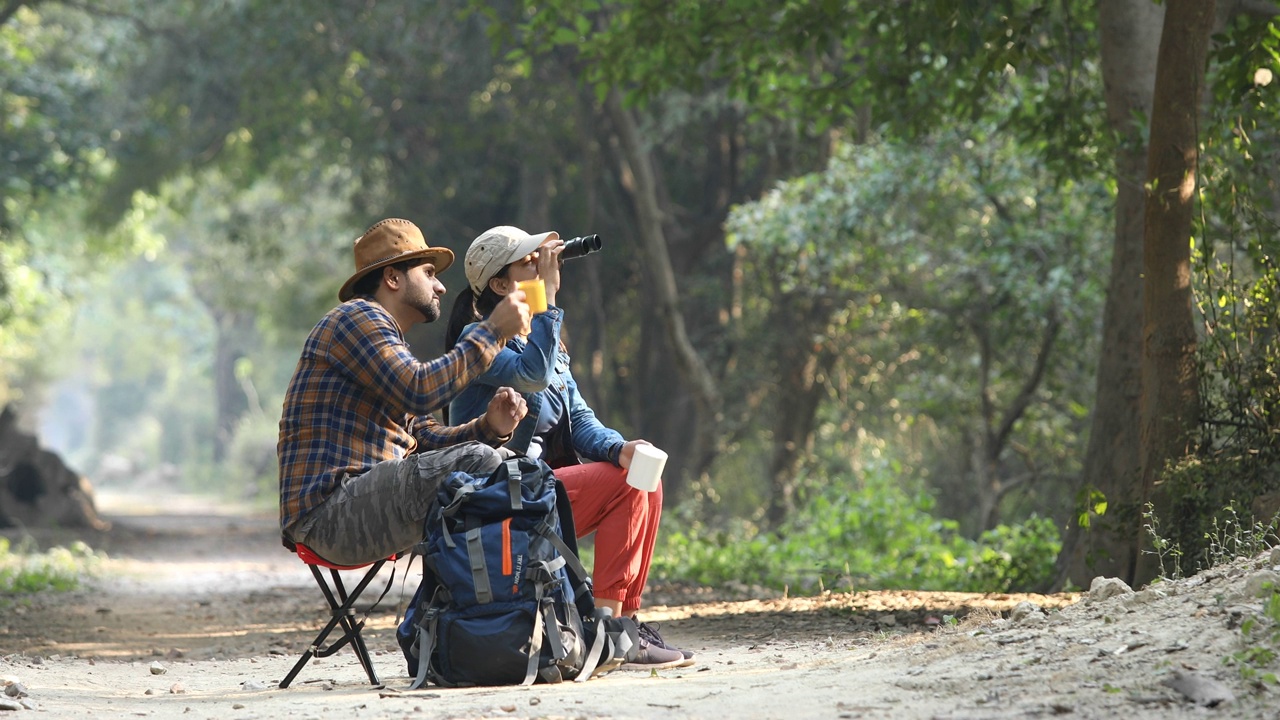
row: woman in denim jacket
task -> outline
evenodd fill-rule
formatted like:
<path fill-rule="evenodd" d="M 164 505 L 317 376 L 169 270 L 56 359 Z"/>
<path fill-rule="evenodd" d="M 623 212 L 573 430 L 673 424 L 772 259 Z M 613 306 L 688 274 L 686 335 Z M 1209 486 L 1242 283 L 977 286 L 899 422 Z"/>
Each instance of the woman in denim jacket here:
<path fill-rule="evenodd" d="M 660 520 L 662 504 L 662 489 L 649 493 L 631 487 L 624 481 L 635 447 L 646 440 L 625 440 L 620 433 L 603 425 L 581 395 L 570 371 L 570 359 L 560 338 L 563 310 L 554 304 L 560 285 L 560 254 L 564 243 L 554 231 L 532 235 L 511 226 L 498 226 L 483 233 L 470 245 L 464 262 L 469 285 L 455 301 L 446 333 L 446 347 L 451 347 L 507 295 L 516 292 L 519 281 L 541 278 L 545 285 L 548 309 L 533 316 L 528 331 L 507 342 L 486 373 L 474 380 L 449 406 L 449 422 L 459 423 L 482 414 L 498 388 L 508 386 L 523 394 L 529 409 L 506 446 L 509 450 L 545 461 L 565 486 L 579 535 L 596 533 L 594 578 L 596 605 L 611 608 L 615 616 L 634 616 L 639 609 Z M 641 651 L 638 660 L 622 666 L 643 670 L 692 664 L 692 653 L 666 645 L 654 626 L 641 622 Z"/>

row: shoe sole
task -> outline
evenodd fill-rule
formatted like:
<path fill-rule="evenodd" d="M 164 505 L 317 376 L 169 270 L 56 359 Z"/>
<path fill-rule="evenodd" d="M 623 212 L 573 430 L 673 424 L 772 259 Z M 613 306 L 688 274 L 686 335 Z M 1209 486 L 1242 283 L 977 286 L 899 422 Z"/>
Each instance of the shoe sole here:
<path fill-rule="evenodd" d="M 618 667 L 618 671 L 645 672 L 655 670 L 671 669 L 686 666 L 686 661 L 682 659 L 680 660 L 674 660 L 662 663 L 625 663 Z"/>

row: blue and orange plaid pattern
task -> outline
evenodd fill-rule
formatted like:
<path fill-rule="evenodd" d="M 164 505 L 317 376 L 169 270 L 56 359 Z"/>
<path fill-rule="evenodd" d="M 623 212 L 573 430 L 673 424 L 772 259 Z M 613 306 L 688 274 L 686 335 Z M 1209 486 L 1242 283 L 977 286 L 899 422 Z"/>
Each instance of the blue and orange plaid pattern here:
<path fill-rule="evenodd" d="M 484 322 L 444 355 L 427 363 L 417 359 L 410 351 L 396 322 L 380 304 L 358 297 L 334 308 L 310 332 L 285 396 L 278 443 L 281 526 L 287 528 L 321 503 L 345 477 L 361 475 L 381 461 L 403 458 L 419 450 L 430 450 L 476 439 L 496 446 L 501 441 L 476 420 L 457 426 L 445 427 L 428 414 L 441 408 L 488 367 L 503 345 L 493 330 Z"/>

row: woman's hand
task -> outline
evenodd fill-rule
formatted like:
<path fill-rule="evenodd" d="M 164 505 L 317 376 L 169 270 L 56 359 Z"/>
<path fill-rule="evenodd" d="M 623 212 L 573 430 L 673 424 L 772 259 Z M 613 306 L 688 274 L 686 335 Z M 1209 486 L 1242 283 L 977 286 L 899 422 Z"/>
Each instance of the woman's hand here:
<path fill-rule="evenodd" d="M 564 247 L 564 240 L 557 238 L 546 242 L 540 246 L 536 263 L 538 275 L 544 282 L 548 305 L 555 305 L 555 297 L 561 283 L 559 257 Z"/>
<path fill-rule="evenodd" d="M 485 413 L 482 417 L 482 421 L 497 436 L 504 437 L 512 433 L 515 428 L 527 413 L 527 403 L 523 396 L 510 387 L 500 387 L 490 401 Z"/>
<path fill-rule="evenodd" d="M 636 439 L 625 443 L 620 452 L 619 457 L 619 466 L 624 469 L 629 469 L 637 445 L 653 445 L 649 441 L 641 439 Z"/>

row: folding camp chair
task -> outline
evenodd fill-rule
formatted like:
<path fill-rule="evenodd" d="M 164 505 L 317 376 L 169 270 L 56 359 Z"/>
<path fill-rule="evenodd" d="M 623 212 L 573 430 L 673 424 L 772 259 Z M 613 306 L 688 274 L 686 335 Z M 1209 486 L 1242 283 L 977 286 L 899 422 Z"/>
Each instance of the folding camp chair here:
<path fill-rule="evenodd" d="M 312 657 L 328 657 L 350 643 L 373 686 L 381 684 L 361 634 L 366 619 L 356 621 L 354 607 L 355 602 L 385 564 L 397 560 L 395 555 L 366 565 L 348 566 L 335 565 L 321 558 L 306 546 L 283 540 L 285 547 L 296 553 L 299 559 L 308 566 L 327 601 L 332 616 L 279 685 L 281 689 L 287 688 Z M 340 571 L 358 570 L 368 568 L 356 586 L 348 593 L 341 579 Z M 327 637 L 339 625 L 343 626 L 343 635 L 326 648 L 323 644 Z M 375 605 L 385 596 L 394 580 L 394 574 Z M 331 586 L 320 568 L 327 568 L 333 582 Z"/>

